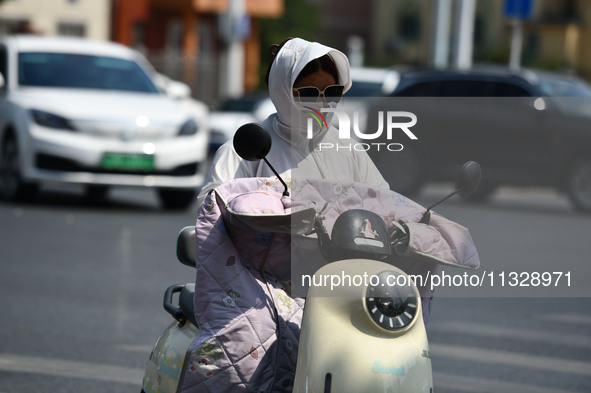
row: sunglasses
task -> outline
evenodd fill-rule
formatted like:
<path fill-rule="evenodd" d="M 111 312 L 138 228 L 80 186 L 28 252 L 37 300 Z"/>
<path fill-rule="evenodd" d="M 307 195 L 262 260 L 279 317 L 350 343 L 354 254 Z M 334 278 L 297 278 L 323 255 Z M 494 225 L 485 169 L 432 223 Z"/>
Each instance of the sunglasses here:
<path fill-rule="evenodd" d="M 322 92 L 317 87 L 311 86 L 304 87 L 298 88 L 293 89 L 298 92 L 298 96 L 300 101 L 309 102 L 317 102 L 322 94 L 326 102 L 339 102 L 343 94 L 344 86 L 340 85 L 331 85 L 326 87 Z"/>

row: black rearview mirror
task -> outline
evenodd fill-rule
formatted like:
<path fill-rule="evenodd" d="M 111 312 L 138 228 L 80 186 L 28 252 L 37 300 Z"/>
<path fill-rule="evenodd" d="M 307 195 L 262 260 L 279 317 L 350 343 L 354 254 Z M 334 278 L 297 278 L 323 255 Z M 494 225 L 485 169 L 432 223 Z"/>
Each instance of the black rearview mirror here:
<path fill-rule="evenodd" d="M 262 125 L 255 123 L 248 123 L 241 126 L 235 133 L 233 140 L 234 149 L 241 158 L 248 161 L 257 161 L 265 158 L 269 152 L 272 144 L 271 137 L 267 130 Z"/>
<path fill-rule="evenodd" d="M 468 161 L 461 168 L 456 180 L 455 190 L 436 203 L 428 207 L 419 222 L 425 224 L 429 224 L 431 215 L 430 213 L 433 208 L 455 195 L 459 194 L 463 197 L 468 197 L 475 192 L 479 185 L 481 177 L 481 166 L 476 162 L 472 161 Z"/>
<path fill-rule="evenodd" d="M 237 154 L 243 159 L 249 161 L 256 161 L 263 160 L 277 177 L 284 187 L 283 195 L 289 197 L 288 186 L 275 169 L 269 162 L 266 157 L 270 150 L 272 145 L 272 140 L 270 135 L 266 128 L 257 123 L 248 123 L 241 126 L 235 133 L 233 140 L 233 147 Z"/>
<path fill-rule="evenodd" d="M 466 198 L 472 195 L 477 189 L 480 183 L 481 175 L 481 167 L 477 162 L 469 161 L 464 164 L 460 170 L 456 179 L 456 189 L 462 197 Z"/>

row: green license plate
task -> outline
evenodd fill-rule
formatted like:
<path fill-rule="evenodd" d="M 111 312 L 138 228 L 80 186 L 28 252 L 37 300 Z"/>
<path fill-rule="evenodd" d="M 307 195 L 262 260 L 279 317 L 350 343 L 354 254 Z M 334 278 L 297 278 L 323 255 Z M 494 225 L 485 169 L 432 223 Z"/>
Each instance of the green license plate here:
<path fill-rule="evenodd" d="M 103 169 L 110 170 L 137 171 L 152 171 L 155 169 L 154 158 L 152 155 L 138 154 L 127 154 L 107 153 L 102 157 L 101 166 Z"/>

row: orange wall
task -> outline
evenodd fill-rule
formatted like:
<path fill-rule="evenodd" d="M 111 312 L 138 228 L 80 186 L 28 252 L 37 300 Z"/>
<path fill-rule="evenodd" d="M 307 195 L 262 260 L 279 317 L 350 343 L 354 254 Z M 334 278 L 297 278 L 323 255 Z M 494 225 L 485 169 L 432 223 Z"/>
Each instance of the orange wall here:
<path fill-rule="evenodd" d="M 135 22 L 146 20 L 149 14 L 149 0 L 115 0 L 113 4 L 113 15 L 114 19 L 113 26 L 113 40 L 122 44 L 130 46 L 133 44 L 133 30 L 132 28 Z"/>

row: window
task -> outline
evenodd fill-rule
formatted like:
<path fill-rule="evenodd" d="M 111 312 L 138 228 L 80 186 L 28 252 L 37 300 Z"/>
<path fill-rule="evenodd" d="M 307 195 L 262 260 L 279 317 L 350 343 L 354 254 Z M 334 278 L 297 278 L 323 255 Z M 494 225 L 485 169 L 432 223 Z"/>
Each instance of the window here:
<path fill-rule="evenodd" d="M 57 29 L 58 35 L 64 36 L 81 37 L 85 37 L 86 33 L 86 26 L 81 23 L 76 23 L 62 22 L 58 24 Z"/>
<path fill-rule="evenodd" d="M 533 96 L 529 92 L 522 88 L 521 87 L 506 83 L 495 83 L 495 96 L 500 97 L 528 97 Z"/>
<path fill-rule="evenodd" d="M 402 90 L 396 94 L 397 96 L 410 97 L 434 97 L 438 96 L 439 87 L 439 82 L 422 82 L 408 87 Z"/>
<path fill-rule="evenodd" d="M 441 88 L 440 95 L 447 97 L 487 97 L 494 96 L 494 83 L 483 81 L 447 81 L 441 84 Z"/>
<path fill-rule="evenodd" d="M 407 41 L 414 42 L 418 41 L 420 38 L 420 27 L 421 29 L 420 18 L 418 14 L 405 14 L 400 17 L 399 22 L 398 35 Z"/>
<path fill-rule="evenodd" d="M 442 81 L 424 82 L 409 87 L 397 94 L 398 96 L 413 97 L 523 97 L 532 96 L 526 90 L 518 86 L 503 82 L 471 80 L 446 80 Z"/>
<path fill-rule="evenodd" d="M 18 33 L 23 33 L 27 32 L 29 25 L 30 27 L 30 22 L 25 19 L 14 19 L 0 18 L 0 35 L 6 35 Z"/>
<path fill-rule="evenodd" d="M 4 85 L 0 90 L 2 90 L 6 89 L 6 84 L 8 83 L 8 79 L 7 70 L 8 70 L 7 63 L 7 52 L 5 47 L 4 46 L 0 46 L 0 75 L 1 73 L 3 80 L 4 78 Z"/>

